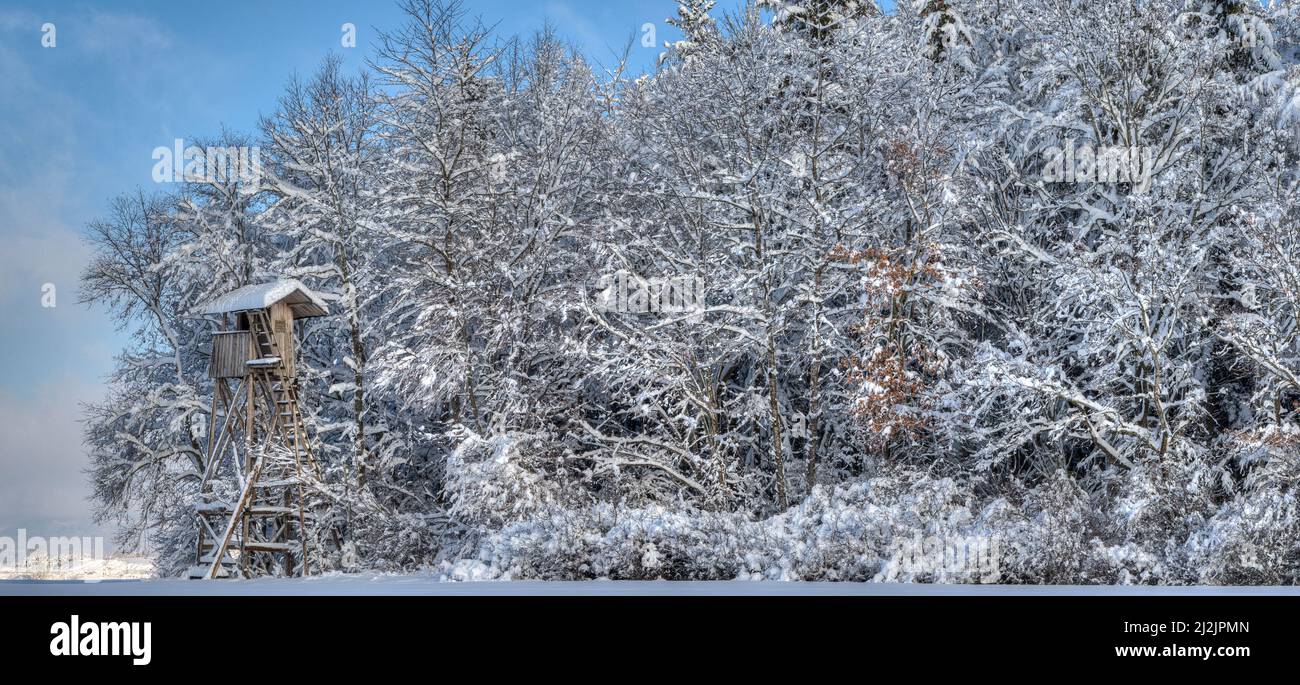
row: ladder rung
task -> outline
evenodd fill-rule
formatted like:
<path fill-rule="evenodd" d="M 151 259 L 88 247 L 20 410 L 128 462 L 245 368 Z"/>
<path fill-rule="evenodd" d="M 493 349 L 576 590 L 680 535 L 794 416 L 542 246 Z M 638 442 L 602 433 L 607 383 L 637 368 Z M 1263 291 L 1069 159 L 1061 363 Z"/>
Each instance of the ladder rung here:
<path fill-rule="evenodd" d="M 268 481 L 260 481 L 254 486 L 260 488 L 282 487 L 287 486 L 298 485 L 299 481 L 295 478 L 287 478 L 289 479 L 284 479 Z"/>
<path fill-rule="evenodd" d="M 251 552 L 283 552 L 301 550 L 301 543 L 279 543 L 257 542 L 244 545 L 243 550 Z"/>
<path fill-rule="evenodd" d="M 211 554 L 207 554 L 199 559 L 200 566 L 196 566 L 191 568 L 188 575 L 192 579 L 205 577 L 215 558 Z M 225 566 L 230 566 L 235 564 L 236 560 L 228 556 L 222 560 L 223 570 Z"/>
<path fill-rule="evenodd" d="M 275 516 L 289 514 L 297 514 L 298 510 L 292 507 L 276 506 L 259 506 L 248 507 L 247 513 L 252 516 Z M 232 511 L 228 504 L 220 506 L 209 506 L 200 512 L 205 515 L 221 515 L 228 516 L 232 514 Z"/>
<path fill-rule="evenodd" d="M 235 551 L 254 552 L 272 552 L 293 551 L 301 548 L 301 543 L 250 542 L 242 546 L 233 541 L 227 548 L 227 555 Z M 200 561 L 210 565 L 215 557 L 210 553 L 200 557 Z M 202 547 L 210 550 L 214 545 L 205 541 Z"/>

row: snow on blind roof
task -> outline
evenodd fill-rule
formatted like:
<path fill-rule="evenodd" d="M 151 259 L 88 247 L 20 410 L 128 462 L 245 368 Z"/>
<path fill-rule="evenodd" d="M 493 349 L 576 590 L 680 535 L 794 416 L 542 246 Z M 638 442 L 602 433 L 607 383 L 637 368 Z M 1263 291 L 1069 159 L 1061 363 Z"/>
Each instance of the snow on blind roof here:
<path fill-rule="evenodd" d="M 272 282 L 246 286 L 216 298 L 202 308 L 202 314 L 209 315 L 238 312 L 268 308 L 277 302 L 286 301 L 293 308 L 295 315 L 300 317 L 321 316 L 328 314 L 328 306 L 320 297 L 297 280 L 291 279 L 283 279 Z"/>

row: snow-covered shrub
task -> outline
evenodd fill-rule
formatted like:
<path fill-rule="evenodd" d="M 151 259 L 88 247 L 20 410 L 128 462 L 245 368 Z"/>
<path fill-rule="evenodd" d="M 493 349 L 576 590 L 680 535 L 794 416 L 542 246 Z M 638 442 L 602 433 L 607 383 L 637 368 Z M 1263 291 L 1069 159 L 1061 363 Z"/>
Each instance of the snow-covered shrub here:
<path fill-rule="evenodd" d="M 1244 493 L 1223 506 L 1202 528 L 1194 532 L 1186 544 L 1189 568 L 1195 575 L 1195 581 L 1202 584 L 1245 584 L 1293 585 L 1300 581 L 1300 505 L 1295 487 L 1285 489 L 1263 488 Z"/>
<path fill-rule="evenodd" d="M 1295 584 L 1300 580 L 1300 431 L 1292 425 L 1270 427 L 1239 435 L 1231 455 L 1249 472 L 1237 493 L 1209 517 L 1206 523 L 1188 537 L 1185 550 L 1189 571 L 1197 582 L 1208 584 Z"/>
<path fill-rule="evenodd" d="M 1115 523 L 1106 514 L 1106 499 L 1104 494 L 1086 491 L 1074 477 L 1061 469 L 1035 487 L 1019 486 L 1017 496 L 1021 501 L 1020 520 L 1014 522 L 1006 533 L 1011 542 L 1012 551 L 1006 558 L 1004 576 L 1010 582 L 1066 584 L 1160 583 L 1168 581 L 1161 556 L 1146 547 L 1117 538 Z"/>
<path fill-rule="evenodd" d="M 849 485 L 815 488 L 807 498 L 781 514 L 757 521 L 735 513 L 623 507 L 606 503 L 582 510 L 558 509 L 534 519 L 512 523 L 486 536 L 466 559 L 444 562 L 443 573 L 447 578 L 626 579 L 735 579 L 921 582 L 1077 582 L 1081 577 L 1108 583 L 1126 568 L 1151 564 L 1138 551 L 1105 549 L 1094 542 L 1095 511 L 1068 477 L 1060 475 L 1042 492 L 1030 489 L 1025 512 L 1001 497 L 980 505 L 970 484 L 906 469 L 894 469 L 876 477 Z"/>
<path fill-rule="evenodd" d="M 448 504 L 448 514 L 454 519 L 470 527 L 493 527 L 532 517 L 557 506 L 564 501 L 558 483 L 530 467 L 529 460 L 535 460 L 535 443 L 514 435 L 501 435 L 485 438 L 464 429 L 459 435 L 460 443 L 447 457 L 444 491 Z"/>
<path fill-rule="evenodd" d="M 442 511 L 424 514 L 372 511 L 355 519 L 347 541 L 329 555 L 322 555 L 327 566 L 325 570 L 355 572 L 369 569 L 394 572 L 432 567 L 439 559 L 446 541 L 457 528 Z M 317 547 L 328 548 L 333 541 L 324 540 Z M 364 544 L 357 544 L 354 540 L 363 540 Z"/>
<path fill-rule="evenodd" d="M 1097 514 L 1088 494 L 1063 472 L 1058 471 L 1036 488 L 1026 488 L 1019 496 L 1019 511 L 1003 515 L 1011 533 L 1010 548 L 1005 560 L 1008 566 L 1003 573 L 1006 581 L 1022 583 L 1066 583 L 1079 580 L 1087 568 L 1091 543 L 1100 524 Z"/>
<path fill-rule="evenodd" d="M 1180 565 L 1178 548 L 1193 532 L 1202 528 L 1214 513 L 1229 476 L 1222 468 L 1201 457 L 1171 457 L 1150 459 L 1142 463 L 1141 468 L 1129 470 L 1116 485 L 1119 493 L 1112 505 L 1113 535 L 1121 542 L 1132 542 L 1168 557 L 1175 566 Z"/>

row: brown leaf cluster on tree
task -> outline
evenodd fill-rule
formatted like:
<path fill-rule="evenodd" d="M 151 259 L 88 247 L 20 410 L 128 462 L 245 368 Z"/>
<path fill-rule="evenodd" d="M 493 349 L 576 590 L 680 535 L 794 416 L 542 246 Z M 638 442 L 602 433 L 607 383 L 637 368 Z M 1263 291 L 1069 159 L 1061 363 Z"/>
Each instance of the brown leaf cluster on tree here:
<path fill-rule="evenodd" d="M 857 328 L 863 354 L 846 359 L 844 365 L 850 384 L 859 390 L 852 412 L 862 427 L 867 448 L 887 455 L 892 445 L 908 443 L 921 437 L 930 422 L 924 410 L 929 403 L 925 393 L 944 367 L 939 352 L 910 334 L 909 318 L 916 312 L 911 297 L 918 288 L 933 286 L 944 281 L 945 275 L 938 260 L 930 257 L 912 260 L 880 248 L 852 251 L 841 246 L 836 248 L 833 257 L 861 268 L 866 302 L 863 321 Z"/>

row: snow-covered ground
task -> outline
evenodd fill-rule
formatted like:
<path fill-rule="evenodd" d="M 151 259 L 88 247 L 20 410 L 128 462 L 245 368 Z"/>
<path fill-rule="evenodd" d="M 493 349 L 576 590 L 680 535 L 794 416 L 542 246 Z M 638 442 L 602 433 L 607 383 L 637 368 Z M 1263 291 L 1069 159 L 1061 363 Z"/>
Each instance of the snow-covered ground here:
<path fill-rule="evenodd" d="M 90 582 L 108 580 L 140 580 L 152 577 L 154 570 L 153 561 L 144 558 L 111 557 L 104 559 L 90 559 L 79 562 L 66 568 L 61 568 L 57 565 L 38 561 L 27 564 L 21 571 L 0 568 L 0 582 L 13 581 L 69 581 Z"/>
<path fill-rule="evenodd" d="M 174 596 L 195 595 L 346 596 L 385 595 L 418 596 L 842 596 L 1041 596 L 1064 595 L 1175 596 L 1194 595 L 1300 595 L 1300 587 L 1169 586 L 1034 586 L 872 583 L 827 583 L 738 581 L 670 582 L 666 581 L 506 582 L 442 582 L 430 576 L 408 575 L 357 574 L 327 576 L 304 579 L 263 579 L 243 581 L 212 581 L 166 580 L 85 582 L 66 581 L 0 581 L 0 596 Z"/>

